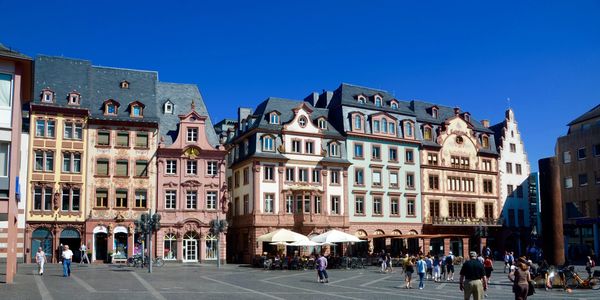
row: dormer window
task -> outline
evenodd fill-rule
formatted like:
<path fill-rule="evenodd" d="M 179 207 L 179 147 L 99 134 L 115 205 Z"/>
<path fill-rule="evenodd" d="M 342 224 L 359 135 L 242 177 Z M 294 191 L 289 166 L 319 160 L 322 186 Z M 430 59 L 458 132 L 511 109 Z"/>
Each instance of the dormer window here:
<path fill-rule="evenodd" d="M 362 104 L 364 104 L 366 101 L 366 97 L 364 95 L 360 95 L 357 97 L 357 101 Z"/>
<path fill-rule="evenodd" d="M 339 157 L 340 155 L 340 145 L 336 142 L 331 142 L 329 145 L 329 156 L 332 157 Z"/>
<path fill-rule="evenodd" d="M 44 89 L 43 89 L 41 93 L 41 102 L 44 103 L 54 103 L 54 92 L 48 88 Z"/>
<path fill-rule="evenodd" d="M 414 136 L 414 127 L 413 123 L 409 121 L 405 121 L 404 124 L 404 137 L 407 138 L 413 138 Z"/>
<path fill-rule="evenodd" d="M 69 92 L 67 99 L 68 97 L 68 104 L 71 105 L 80 105 L 80 95 L 78 92 L 74 91 L 70 93 Z"/>
<path fill-rule="evenodd" d="M 143 117 L 143 110 L 145 107 L 146 106 L 142 103 L 138 101 L 135 101 L 129 104 L 130 113 L 130 117 L 141 118 Z"/>
<path fill-rule="evenodd" d="M 273 136 L 267 135 L 269 136 L 264 136 L 262 139 L 262 151 L 269 152 L 273 152 L 274 150 L 274 140 Z"/>
<path fill-rule="evenodd" d="M 463 115 L 465 121 L 468 122 L 470 122 L 470 114 L 468 113 L 464 113 L 464 117 Z"/>
<path fill-rule="evenodd" d="M 278 113 L 276 112 L 272 112 L 269 117 L 269 123 L 272 124 L 279 124 L 280 122 L 280 118 Z"/>
<path fill-rule="evenodd" d="M 115 105 L 111 103 L 107 105 L 107 113 L 110 114 L 116 115 L 117 111 L 116 105 Z"/>
<path fill-rule="evenodd" d="M 374 98 L 374 103 L 376 107 L 381 107 L 382 105 L 382 98 L 380 96 L 376 95 Z"/>
<path fill-rule="evenodd" d="M 482 135 L 481 139 L 482 145 L 483 148 L 485 149 L 489 149 L 489 137 L 486 135 Z"/>
<path fill-rule="evenodd" d="M 387 130 L 388 126 L 387 128 L 388 124 L 387 126 L 388 123 L 386 119 L 385 118 L 381 120 L 381 129 L 382 133 L 387 133 Z"/>
<path fill-rule="evenodd" d="M 307 121 L 306 117 L 304 116 L 303 116 L 299 118 L 298 123 L 301 128 L 302 128 L 306 127 Z"/>
<path fill-rule="evenodd" d="M 173 103 L 169 101 L 168 101 L 164 103 L 164 113 L 167 114 L 173 114 Z"/>
<path fill-rule="evenodd" d="M 117 115 L 120 104 L 116 101 L 111 99 L 104 101 L 104 114 L 107 115 Z"/>
<path fill-rule="evenodd" d="M 391 108 L 395 110 L 399 109 L 398 108 L 398 103 L 396 102 L 392 102 L 391 104 Z"/>
<path fill-rule="evenodd" d="M 125 81 L 121 81 L 120 84 L 120 88 L 123 89 L 129 89 L 129 82 L 124 80 Z"/>
<path fill-rule="evenodd" d="M 429 125 L 425 125 L 423 129 L 423 136 L 425 140 L 430 141 L 431 141 L 433 137 L 432 136 L 432 129 Z"/>
<path fill-rule="evenodd" d="M 439 118 L 438 117 L 438 108 L 436 107 L 432 107 L 431 110 L 431 116 L 435 119 Z"/>
<path fill-rule="evenodd" d="M 324 118 L 320 118 L 318 121 L 318 127 L 321 129 L 326 130 L 327 128 L 327 123 L 325 119 Z"/>

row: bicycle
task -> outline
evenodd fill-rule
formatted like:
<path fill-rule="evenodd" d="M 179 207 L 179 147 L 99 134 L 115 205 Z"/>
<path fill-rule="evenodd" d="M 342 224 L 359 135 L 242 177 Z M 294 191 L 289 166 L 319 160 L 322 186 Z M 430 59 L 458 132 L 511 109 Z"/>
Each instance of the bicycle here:
<path fill-rule="evenodd" d="M 574 270 L 574 266 L 569 266 L 565 272 L 566 282 L 565 286 L 572 289 L 575 288 L 587 288 L 591 289 L 596 290 L 600 289 L 600 279 L 592 277 L 586 279 L 582 279 Z"/>
<path fill-rule="evenodd" d="M 130 267 L 138 267 L 138 266 L 142 268 L 148 266 L 148 257 L 146 256 L 144 260 L 143 260 L 141 255 L 135 255 L 133 256 L 128 258 L 127 261 L 127 266 Z M 156 257 L 152 259 L 152 265 L 157 267 L 161 267 L 164 265 L 164 261 L 162 257 Z"/>

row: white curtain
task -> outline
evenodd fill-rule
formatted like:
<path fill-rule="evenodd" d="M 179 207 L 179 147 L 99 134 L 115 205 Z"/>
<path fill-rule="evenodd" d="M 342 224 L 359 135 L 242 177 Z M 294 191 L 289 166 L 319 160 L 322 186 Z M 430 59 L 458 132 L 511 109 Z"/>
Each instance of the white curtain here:
<path fill-rule="evenodd" d="M 0 106 L 5 107 L 10 107 L 11 101 L 11 90 L 12 76 L 7 74 L 0 74 Z"/>

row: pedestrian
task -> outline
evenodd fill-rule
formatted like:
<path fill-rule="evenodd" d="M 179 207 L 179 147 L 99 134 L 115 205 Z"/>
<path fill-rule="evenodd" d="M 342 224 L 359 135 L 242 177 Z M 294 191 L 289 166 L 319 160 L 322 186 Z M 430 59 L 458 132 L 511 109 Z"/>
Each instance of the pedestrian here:
<path fill-rule="evenodd" d="M 445 260 L 446 256 L 444 255 L 443 254 L 440 258 L 440 273 L 441 271 L 440 277 L 440 281 L 446 279 L 446 271 Z"/>
<path fill-rule="evenodd" d="M 585 268 L 588 274 L 588 277 L 591 278 L 592 276 L 592 270 L 595 266 L 595 263 L 590 256 L 587 256 L 586 266 Z"/>
<path fill-rule="evenodd" d="M 84 261 L 88 264 L 90 263 L 88 258 L 87 255 L 87 248 L 85 244 L 86 243 L 82 243 L 79 250 L 80 250 L 80 264 L 83 264 L 84 262 Z"/>
<path fill-rule="evenodd" d="M 64 245 L 64 249 L 62 253 L 63 269 L 63 277 L 67 277 L 70 276 L 71 272 L 71 263 L 73 255 L 73 252 L 70 250 L 68 245 Z"/>
<path fill-rule="evenodd" d="M 433 278 L 435 282 L 438 282 L 440 279 L 440 267 L 441 263 L 440 258 L 436 255 L 433 260 Z"/>
<path fill-rule="evenodd" d="M 484 291 L 487 290 L 487 282 L 485 274 L 484 267 L 477 258 L 477 252 L 471 251 L 469 255 L 471 259 L 464 263 L 460 271 L 460 282 L 459 284 L 460 290 L 464 292 L 464 299 L 466 300 L 470 299 L 472 294 L 474 300 L 479 300 L 483 299 L 484 295 Z"/>
<path fill-rule="evenodd" d="M 417 263 L 417 270 L 419 277 L 419 289 L 423 289 L 424 287 L 424 278 L 427 270 L 427 266 L 423 256 L 420 256 L 420 257 Z"/>
<path fill-rule="evenodd" d="M 323 256 L 321 254 L 317 254 L 317 262 L 316 260 L 317 265 L 317 269 L 319 278 L 319 282 L 324 283 L 328 283 L 328 275 L 326 270 L 327 268 L 327 259 Z"/>
<path fill-rule="evenodd" d="M 454 264 L 453 266 L 454 261 L 454 257 L 452 251 L 451 252 L 450 250 L 449 255 L 446 256 L 445 261 L 447 277 L 446 281 L 453 281 L 454 279 Z"/>
<path fill-rule="evenodd" d="M 382 250 L 381 254 L 380 255 L 379 260 L 381 267 L 381 272 L 384 273 L 386 272 L 387 268 L 387 261 L 385 250 Z"/>
<path fill-rule="evenodd" d="M 389 251 L 386 255 L 386 271 L 389 271 L 391 273 L 393 272 L 392 259 L 390 254 Z"/>
<path fill-rule="evenodd" d="M 415 263 L 414 258 L 408 260 L 405 266 L 405 280 L 406 284 L 405 288 L 408 289 L 412 288 L 411 283 L 412 279 L 412 275 L 414 272 L 414 265 L 415 267 L 414 261 Z"/>
<path fill-rule="evenodd" d="M 43 247 L 39 247 L 37 252 L 35 256 L 36 262 L 38 265 L 39 275 L 43 275 L 44 271 L 44 265 L 46 261 L 46 257 L 45 253 L 42 248 Z"/>
<path fill-rule="evenodd" d="M 430 280 L 433 279 L 433 260 L 430 255 L 428 255 L 425 260 L 427 268 L 426 278 Z"/>
<path fill-rule="evenodd" d="M 487 279 L 488 285 L 491 281 L 490 280 L 491 274 L 493 270 L 493 263 L 492 259 L 488 256 L 486 256 L 486 257 L 483 264 L 484 266 L 484 268 Z"/>
<path fill-rule="evenodd" d="M 531 276 L 528 270 L 529 268 L 524 258 L 519 258 L 515 270 L 509 273 L 508 277 L 511 282 L 513 282 L 513 292 L 515 295 L 515 300 L 526 300 L 528 296 L 529 288 L 529 283 L 531 280 Z"/>
<path fill-rule="evenodd" d="M 504 260 L 504 271 L 502 272 L 506 273 L 507 268 L 508 269 L 510 273 L 510 265 L 509 261 L 510 255 L 508 251 L 505 251 Z"/>

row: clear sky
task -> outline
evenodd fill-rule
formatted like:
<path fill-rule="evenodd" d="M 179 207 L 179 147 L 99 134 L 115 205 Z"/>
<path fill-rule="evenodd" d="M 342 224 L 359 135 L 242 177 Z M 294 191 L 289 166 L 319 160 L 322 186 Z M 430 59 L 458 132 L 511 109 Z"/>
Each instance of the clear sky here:
<path fill-rule="evenodd" d="M 268 96 L 302 99 L 311 92 L 334 89 L 343 82 L 383 89 L 404 100 L 419 99 L 460 107 L 478 119 L 490 119 L 493 124 L 501 121 L 508 106 L 507 97 L 515 111 L 533 170 L 537 170 L 537 160 L 553 154 L 556 138 L 566 133 L 566 124 L 600 102 L 600 1 L 294 1 L 50 1 L 0 0 L 3 27 L 0 31 L 0 42 L 32 56 L 43 54 L 88 59 L 95 65 L 156 70 L 161 81 L 198 84 L 213 120 L 235 117 L 238 106 L 254 107 Z"/>

